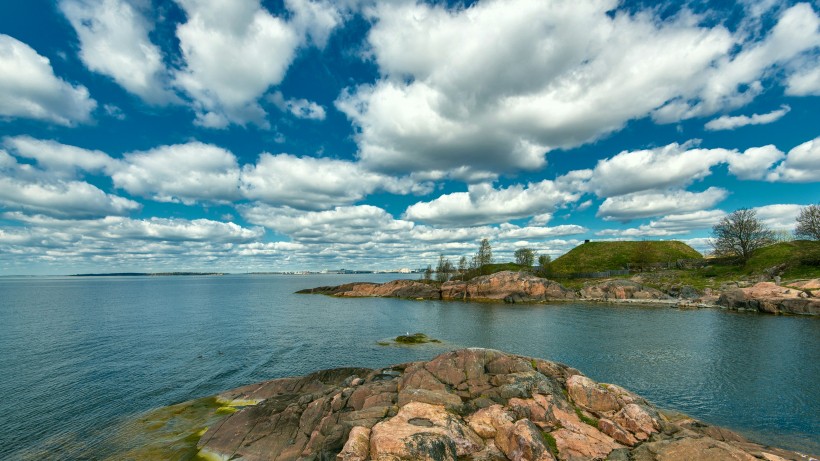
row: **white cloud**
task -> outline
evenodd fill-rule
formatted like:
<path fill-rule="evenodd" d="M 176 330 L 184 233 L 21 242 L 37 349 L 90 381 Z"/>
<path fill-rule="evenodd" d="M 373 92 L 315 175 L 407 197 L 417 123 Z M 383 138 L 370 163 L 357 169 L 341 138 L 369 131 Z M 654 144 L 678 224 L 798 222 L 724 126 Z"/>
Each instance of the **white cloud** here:
<path fill-rule="evenodd" d="M 251 123 L 268 128 L 266 114 L 257 101 L 270 87 L 281 82 L 294 58 L 297 50 L 309 37 L 314 44 L 324 44 L 331 30 L 339 24 L 341 17 L 336 7 L 325 2 L 310 2 L 303 0 L 286 1 L 293 14 L 292 22 L 273 16 L 256 0 L 237 0 L 230 2 L 218 0 L 176 0 L 187 14 L 187 22 L 178 26 L 177 35 L 185 63 L 184 68 L 175 72 L 175 84 L 193 98 L 198 124 L 209 128 L 224 128 L 232 123 L 242 125 Z"/>
<path fill-rule="evenodd" d="M 790 111 L 790 107 L 784 104 L 780 109 L 764 114 L 754 114 L 751 116 L 742 115 L 738 116 L 722 116 L 716 119 L 711 120 L 705 124 L 705 129 L 710 131 L 725 130 L 730 130 L 749 125 L 759 125 L 772 123 L 780 119 Z"/>
<path fill-rule="evenodd" d="M 577 201 L 581 195 L 577 190 L 565 186 L 560 178 L 556 181 L 546 180 L 525 185 L 512 185 L 506 188 L 496 189 L 489 183 L 469 185 L 467 192 L 459 192 L 442 195 L 429 202 L 419 202 L 407 208 L 404 214 L 406 219 L 432 224 L 449 225 L 467 225 L 497 223 L 551 212 L 564 205 Z"/>
<path fill-rule="evenodd" d="M 32 138 L 28 136 L 7 137 L 3 141 L 3 145 L 19 157 L 35 159 L 40 167 L 56 175 L 67 177 L 75 177 L 78 170 L 95 173 L 102 172 L 115 165 L 116 161 L 102 151 L 85 149 L 73 146 L 62 144 L 52 140 L 41 140 Z"/>
<path fill-rule="evenodd" d="M 768 181 L 796 182 L 807 182 L 820 181 L 820 136 L 810 141 L 800 144 L 789 151 L 785 160 L 781 163 L 770 173 L 766 176 Z"/>
<path fill-rule="evenodd" d="M 88 183 L 74 180 L 64 180 L 34 169 L 29 165 L 18 164 L 12 157 L 3 151 L 0 151 L 0 206 L 7 209 L 20 210 L 62 218 L 79 218 L 112 215 L 123 215 L 140 208 L 139 204 L 131 200 L 107 193 Z"/>
<path fill-rule="evenodd" d="M 816 58 L 815 60 L 808 63 L 804 67 L 797 70 L 788 78 L 787 83 L 786 94 L 792 96 L 820 96 L 820 58 Z"/>
<path fill-rule="evenodd" d="M 268 100 L 283 112 L 289 112 L 293 115 L 298 118 L 316 120 L 324 120 L 326 116 L 324 107 L 314 102 L 303 99 L 285 99 L 281 92 L 277 91 L 268 97 Z"/>
<path fill-rule="evenodd" d="M 365 170 L 359 164 L 347 161 L 324 158 L 298 157 L 287 154 L 272 155 L 266 152 L 259 156 L 256 165 L 246 165 L 242 172 L 242 192 L 246 198 L 276 205 L 284 205 L 304 209 L 321 209 L 353 203 L 378 190 L 401 194 L 429 192 L 431 186 L 427 184 L 420 184 L 409 178 L 396 178 Z"/>
<path fill-rule="evenodd" d="M 688 213 L 668 215 L 635 228 L 623 229 L 607 229 L 596 232 L 596 235 L 608 236 L 631 237 L 658 237 L 685 234 L 695 230 L 710 228 L 727 214 L 721 210 L 704 210 Z"/>
<path fill-rule="evenodd" d="M 712 167 L 724 161 L 731 152 L 725 149 L 691 149 L 693 142 L 682 144 L 674 143 L 658 148 L 635 151 L 624 151 L 611 158 L 600 160 L 594 169 L 590 181 L 590 186 L 599 197 L 609 197 L 653 189 L 659 189 L 684 186 L 710 175 Z"/>
<path fill-rule="evenodd" d="M 774 164 L 784 158 L 784 153 L 771 144 L 763 147 L 747 149 L 742 155 L 736 152 L 732 152 L 727 159 L 730 173 L 743 180 L 754 180 L 763 179 L 768 169 Z"/>
<path fill-rule="evenodd" d="M 725 189 L 711 187 L 702 192 L 692 192 L 681 190 L 672 190 L 661 192 L 653 191 L 639 192 L 608 198 L 601 204 L 596 215 L 606 220 L 628 221 L 634 219 L 698 211 L 710 208 L 726 198 L 728 193 Z"/>
<path fill-rule="evenodd" d="M 783 11 L 772 30 L 762 40 L 756 41 L 754 35 L 733 38 L 740 51 L 718 57 L 715 63 L 696 75 L 688 82 L 686 91 L 653 113 L 653 118 L 660 123 L 672 123 L 680 120 L 710 115 L 717 112 L 738 108 L 748 103 L 765 90 L 761 82 L 766 77 L 778 77 L 778 70 L 805 66 L 807 60 L 811 60 L 811 52 L 820 45 L 820 19 L 809 3 L 800 3 Z"/>
<path fill-rule="evenodd" d="M 504 223 L 499 226 L 498 239 L 541 239 L 549 237 L 554 237 L 579 234 L 589 231 L 585 227 L 577 225 L 562 225 L 551 227 L 532 226 L 520 227 L 508 223 Z"/>
<path fill-rule="evenodd" d="M 501 172 L 544 167 L 544 153 L 556 148 L 578 146 L 621 128 L 627 121 L 653 114 L 658 121 L 671 122 L 741 106 L 764 89 L 759 82 L 775 66 L 793 66 L 805 59 L 804 52 L 818 45 L 817 16 L 807 3 L 783 11 L 774 30 L 760 41 L 740 35 L 734 37 L 722 26 L 707 28 L 699 24 L 700 18 L 686 11 L 662 21 L 647 12 L 630 15 L 616 10 L 617 1 L 544 2 L 539 0 L 487 1 L 452 9 L 420 2 L 379 3 L 366 10 L 374 24 L 367 38 L 382 77 L 377 82 L 350 89 L 339 97 L 336 104 L 360 130 L 357 136 L 360 158 L 366 165 L 388 171 L 448 171 L 464 167 L 479 172 Z"/>
<path fill-rule="evenodd" d="M 240 172 L 236 157 L 228 151 L 216 146 L 195 142 L 184 144 L 163 146 L 144 152 L 127 153 L 112 170 L 111 177 L 116 187 L 123 189 L 132 194 L 163 202 L 179 202 L 190 204 L 200 201 L 210 201 L 221 202 L 239 199 L 239 180 Z"/>
<path fill-rule="evenodd" d="M 26 44 L 7 35 L 0 34 L 0 117 L 19 117 L 43 120 L 69 126 L 90 120 L 90 115 L 96 106 L 96 101 L 90 98 L 88 90 L 83 86 L 70 84 L 55 76 L 49 60 L 39 54 Z"/>
<path fill-rule="evenodd" d="M 168 88 L 168 75 L 164 65 L 160 49 L 151 42 L 148 35 L 152 29 L 152 25 L 132 2 L 121 0 L 60 0 L 59 7 L 75 30 L 80 40 L 80 58 L 89 69 L 112 78 L 122 87 L 151 104 L 161 104 L 179 100 Z"/>
<path fill-rule="evenodd" d="M 789 204 L 775 204 L 753 208 L 757 213 L 757 218 L 766 226 L 774 230 L 782 230 L 793 231 L 796 225 L 796 219 L 800 211 L 805 205 Z"/>

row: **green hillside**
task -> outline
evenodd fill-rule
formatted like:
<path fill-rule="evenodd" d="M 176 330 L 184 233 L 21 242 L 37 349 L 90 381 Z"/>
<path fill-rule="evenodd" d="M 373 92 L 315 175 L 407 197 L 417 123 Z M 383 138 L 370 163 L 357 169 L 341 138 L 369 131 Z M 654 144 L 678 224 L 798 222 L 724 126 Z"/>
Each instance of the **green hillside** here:
<path fill-rule="evenodd" d="M 783 276 L 787 278 L 814 277 L 820 273 L 820 241 L 797 240 L 790 242 L 782 242 L 757 250 L 746 264 L 740 268 L 742 272 L 753 274 L 761 273 L 776 266 L 783 266 Z"/>
<path fill-rule="evenodd" d="M 616 242 L 590 242 L 582 244 L 555 260 L 552 264 L 552 271 L 559 274 L 566 274 L 625 269 L 629 265 L 660 263 L 672 262 L 683 259 L 699 259 L 703 256 L 691 247 L 679 241 L 618 241 Z"/>

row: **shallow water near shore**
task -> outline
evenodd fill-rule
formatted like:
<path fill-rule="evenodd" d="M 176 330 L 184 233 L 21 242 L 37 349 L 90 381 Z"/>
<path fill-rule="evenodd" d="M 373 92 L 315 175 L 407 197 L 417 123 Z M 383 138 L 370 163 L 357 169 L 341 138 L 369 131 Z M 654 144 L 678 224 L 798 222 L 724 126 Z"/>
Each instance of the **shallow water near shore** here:
<path fill-rule="evenodd" d="M 380 367 L 402 362 L 428 359 L 443 351 L 459 347 L 485 347 L 564 362 L 598 381 L 617 383 L 660 405 L 740 432 L 756 441 L 820 455 L 820 319 L 733 313 L 714 309 L 678 310 L 665 307 L 617 306 L 596 304 L 518 305 L 423 302 L 389 299 L 339 299 L 315 295 L 295 295 L 295 290 L 357 280 L 386 281 L 396 277 L 392 275 L 308 276 L 241 275 L 200 277 L 0 278 L 0 415 L 0 459 L 96 459 L 129 457 L 128 453 L 151 453 L 153 443 L 170 447 L 180 460 L 190 452 L 189 426 L 168 427 L 165 422 L 203 419 L 203 427 L 213 415 L 214 405 L 205 398 L 192 407 L 151 410 L 210 395 L 245 384 L 340 366 Z M 445 342 L 414 347 L 380 347 L 379 340 L 419 331 Z"/>

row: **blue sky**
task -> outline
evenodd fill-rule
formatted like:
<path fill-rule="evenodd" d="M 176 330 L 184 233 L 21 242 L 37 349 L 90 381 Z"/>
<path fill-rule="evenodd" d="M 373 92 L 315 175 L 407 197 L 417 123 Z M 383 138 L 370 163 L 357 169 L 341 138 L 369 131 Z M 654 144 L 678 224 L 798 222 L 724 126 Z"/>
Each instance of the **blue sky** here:
<path fill-rule="evenodd" d="M 441 253 L 454 259 L 475 253 L 479 239 L 490 238 L 498 260 L 509 260 L 514 249 L 526 246 L 556 258 L 585 239 L 678 239 L 706 253 L 710 228 L 728 212 L 747 206 L 776 231 L 791 232 L 800 207 L 820 202 L 820 8 L 814 3 L 767 0 L 727 2 L 656 2 L 505 0 L 450 3 L 402 1 L 233 0 L 35 0 L 0 3 L 0 274 L 62 274 L 84 272 L 215 270 L 232 272 L 348 268 L 391 269 L 433 264 Z"/>

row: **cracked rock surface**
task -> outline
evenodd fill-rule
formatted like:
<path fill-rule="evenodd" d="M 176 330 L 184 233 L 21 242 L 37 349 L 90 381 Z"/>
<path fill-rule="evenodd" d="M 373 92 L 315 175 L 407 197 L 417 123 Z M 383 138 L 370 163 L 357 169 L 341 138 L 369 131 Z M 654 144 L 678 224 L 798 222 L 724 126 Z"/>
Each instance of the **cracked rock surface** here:
<path fill-rule="evenodd" d="M 239 388 L 219 395 L 220 400 L 258 402 L 229 415 L 208 429 L 199 442 L 200 455 L 208 459 L 259 461 L 264 460 L 335 460 L 339 461 L 458 460 L 628 460 L 645 461 L 682 460 L 811 460 L 810 456 L 753 443 L 732 432 L 685 417 L 666 415 L 638 396 L 618 386 L 597 383 L 572 368 L 553 362 L 486 349 L 463 349 L 442 354 L 429 361 L 406 363 L 383 369 L 344 368 L 317 372 L 303 377 L 279 379 Z"/>

